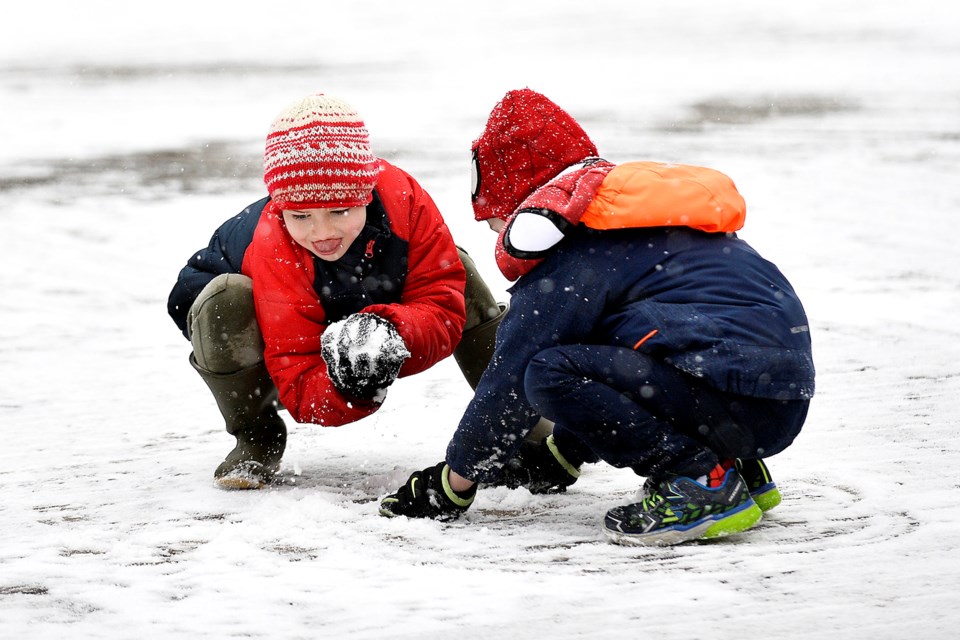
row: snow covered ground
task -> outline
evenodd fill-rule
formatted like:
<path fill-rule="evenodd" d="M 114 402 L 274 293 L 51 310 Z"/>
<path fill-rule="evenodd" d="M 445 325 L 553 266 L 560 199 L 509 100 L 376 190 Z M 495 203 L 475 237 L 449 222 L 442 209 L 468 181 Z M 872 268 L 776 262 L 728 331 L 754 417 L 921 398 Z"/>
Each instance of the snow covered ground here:
<path fill-rule="evenodd" d="M 960 263 L 955 236 L 960 206 L 960 16 L 951 0 L 763 2 L 445 2 L 239 3 L 38 0 L 4 8 L 5 35 L 0 44 L 0 429 L 0 638 L 417 638 L 634 637 L 649 638 L 953 638 L 960 620 Z M 505 90 L 525 86 L 543 92 L 577 116 L 609 160 L 666 160 L 714 166 L 732 176 L 749 203 L 744 237 L 783 269 L 807 303 L 818 366 L 818 391 L 804 432 L 793 447 L 770 462 L 785 502 L 749 534 L 661 550 L 607 544 L 598 527 L 603 511 L 631 497 L 640 481 L 629 472 L 591 466 L 567 495 L 543 497 L 502 489 L 482 491 L 468 517 L 454 525 L 379 518 L 375 500 L 415 470 L 439 460 L 470 394 L 451 360 L 395 386 L 379 414 L 349 427 L 328 430 L 289 422 L 288 485 L 252 494 L 217 491 L 210 475 L 231 444 L 208 392 L 186 362 L 189 348 L 165 313 L 166 296 L 181 266 L 220 222 L 263 194 L 259 164 L 263 134 L 277 110 L 317 89 L 345 97 L 365 115 L 377 152 L 412 172 L 436 198 L 453 231 L 503 297 L 507 286 L 492 263 L 493 236 L 469 212 L 468 146 Z"/>

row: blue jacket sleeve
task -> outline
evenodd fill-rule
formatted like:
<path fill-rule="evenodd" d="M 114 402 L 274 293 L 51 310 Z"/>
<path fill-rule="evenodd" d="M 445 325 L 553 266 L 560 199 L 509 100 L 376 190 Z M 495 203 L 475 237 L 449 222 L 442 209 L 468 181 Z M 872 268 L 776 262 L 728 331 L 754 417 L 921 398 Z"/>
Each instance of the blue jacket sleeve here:
<path fill-rule="evenodd" d="M 264 198 L 250 205 L 237 215 L 224 222 L 214 233 L 207 247 L 195 252 L 181 271 L 168 299 L 168 312 L 185 337 L 189 337 L 187 330 L 187 320 L 189 309 L 204 287 L 218 275 L 226 273 L 241 273 L 244 255 L 251 242 L 262 211 L 269 198 Z"/>
<path fill-rule="evenodd" d="M 538 415 L 525 399 L 524 378 L 527 366 L 536 354 L 545 349 L 562 344 L 590 343 L 595 338 L 594 331 L 605 306 L 609 290 L 606 284 L 585 270 L 563 266 L 563 260 L 552 256 L 516 283 L 510 290 L 510 308 L 499 327 L 495 352 L 447 449 L 446 460 L 454 471 L 476 482 L 490 482 L 496 480 L 504 463 L 514 454 L 525 436 L 537 421 Z"/>

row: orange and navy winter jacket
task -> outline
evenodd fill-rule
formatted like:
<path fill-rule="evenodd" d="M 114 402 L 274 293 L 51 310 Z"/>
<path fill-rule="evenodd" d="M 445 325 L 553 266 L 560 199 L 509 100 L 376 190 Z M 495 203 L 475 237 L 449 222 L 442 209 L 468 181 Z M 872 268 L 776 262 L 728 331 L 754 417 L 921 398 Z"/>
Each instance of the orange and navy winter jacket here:
<path fill-rule="evenodd" d="M 281 401 L 296 421 L 339 427 L 374 413 L 381 405 L 345 398 L 331 384 L 320 351 L 321 337 L 327 325 L 359 311 L 374 313 L 393 323 L 411 354 L 401 369 L 400 377 L 423 371 L 450 354 L 459 341 L 465 321 L 463 293 L 466 275 L 451 235 L 432 199 L 411 176 L 381 159 L 381 171 L 372 201 L 367 207 L 367 225 L 342 259 L 333 263 L 321 260 L 295 242 L 286 231 L 279 210 L 266 198 L 255 203 L 217 229 L 208 247 L 194 254 L 181 273 L 168 301 L 168 311 L 185 336 L 188 309 L 205 285 L 220 273 L 242 273 L 252 278 L 258 323 L 264 336 L 266 366 L 279 391 Z"/>
<path fill-rule="evenodd" d="M 815 375 L 808 321 L 798 296 L 780 270 L 733 233 L 708 233 L 680 226 L 597 231 L 578 224 L 533 268 L 510 288 L 510 309 L 498 329 L 496 349 L 448 447 L 445 459 L 454 471 L 478 482 L 493 483 L 539 417 L 526 395 L 525 378 L 529 364 L 542 351 L 564 345 L 604 345 L 635 350 L 678 369 L 721 391 L 747 396 L 789 401 L 810 399 L 815 391 Z"/>
<path fill-rule="evenodd" d="M 496 350 L 446 451 L 446 461 L 454 471 L 479 482 L 494 482 L 539 415 L 526 399 L 524 380 L 529 363 L 543 350 L 566 345 L 603 345 L 635 350 L 668 364 L 717 389 L 739 395 L 788 401 L 807 401 L 815 391 L 815 373 L 808 322 L 801 301 L 784 274 L 734 233 L 744 223 L 745 203 L 732 182 L 725 174 L 701 167 L 648 162 L 615 165 L 593 157 L 575 165 L 526 196 L 514 212 L 507 215 L 496 248 L 497 263 L 506 277 L 517 282 L 510 288 L 510 310 L 498 328 Z"/>
<path fill-rule="evenodd" d="M 501 233 L 496 246 L 496 260 L 503 274 L 512 281 L 529 272 L 577 224 L 600 230 L 665 227 L 685 227 L 712 233 L 738 231 L 744 224 L 746 212 L 745 202 L 731 179 L 723 173 L 706 167 L 647 161 L 630 162 L 616 165 L 594 156 L 572 165 L 526 197 L 512 214 L 505 218 L 507 223 Z"/>

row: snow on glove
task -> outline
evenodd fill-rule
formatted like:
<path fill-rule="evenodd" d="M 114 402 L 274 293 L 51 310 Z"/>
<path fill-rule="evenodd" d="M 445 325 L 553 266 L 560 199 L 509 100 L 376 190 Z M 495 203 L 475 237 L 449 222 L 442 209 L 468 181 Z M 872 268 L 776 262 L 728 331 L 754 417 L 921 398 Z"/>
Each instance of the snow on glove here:
<path fill-rule="evenodd" d="M 429 518 L 442 521 L 455 520 L 467 510 L 474 500 L 477 488 L 477 484 L 465 493 L 459 493 L 453 490 L 449 483 L 450 467 L 443 461 L 434 466 L 413 473 L 404 485 L 394 493 L 383 498 L 380 507 L 380 514 L 387 517 L 404 516 L 415 518 Z"/>
<path fill-rule="evenodd" d="M 526 440 L 522 443 L 517 455 L 506 462 L 501 477 L 496 484 L 511 488 L 524 487 L 534 494 L 557 493 L 564 492 L 566 488 L 576 482 L 580 474 L 579 469 L 570 464 L 559 451 L 550 435 L 537 442 Z"/>
<path fill-rule="evenodd" d="M 394 382 L 405 359 L 411 355 L 395 327 L 388 321 L 372 313 L 356 313 L 328 326 L 321 338 L 321 354 L 327 365 L 328 374 L 333 385 L 344 395 L 358 399 L 382 402 L 386 389 Z"/>

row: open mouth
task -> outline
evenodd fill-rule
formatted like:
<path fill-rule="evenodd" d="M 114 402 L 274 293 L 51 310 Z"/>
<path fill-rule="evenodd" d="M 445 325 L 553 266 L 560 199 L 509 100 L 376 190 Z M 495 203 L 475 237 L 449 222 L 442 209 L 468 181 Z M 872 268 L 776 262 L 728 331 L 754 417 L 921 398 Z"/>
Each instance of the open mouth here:
<path fill-rule="evenodd" d="M 321 256 L 334 254 L 339 250 L 342 245 L 342 240 L 338 238 L 335 239 L 316 241 L 312 243 L 313 248 L 316 253 Z"/>

